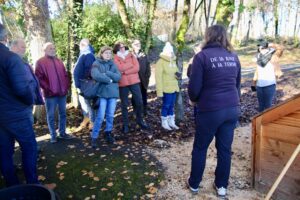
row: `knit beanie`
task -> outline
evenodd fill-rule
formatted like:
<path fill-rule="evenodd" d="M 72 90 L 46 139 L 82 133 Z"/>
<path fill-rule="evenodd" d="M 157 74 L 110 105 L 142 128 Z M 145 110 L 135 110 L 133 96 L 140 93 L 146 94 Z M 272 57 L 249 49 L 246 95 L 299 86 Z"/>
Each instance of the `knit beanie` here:
<path fill-rule="evenodd" d="M 166 42 L 165 47 L 164 45 L 163 52 L 161 53 L 165 54 L 170 55 L 168 54 L 174 53 L 173 47 L 172 46 L 170 42 Z"/>

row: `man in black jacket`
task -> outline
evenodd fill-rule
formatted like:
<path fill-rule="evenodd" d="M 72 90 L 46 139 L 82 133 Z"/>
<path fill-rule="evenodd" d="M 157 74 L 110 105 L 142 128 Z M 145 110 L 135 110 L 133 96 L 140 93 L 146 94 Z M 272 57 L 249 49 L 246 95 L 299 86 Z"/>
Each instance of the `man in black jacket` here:
<path fill-rule="evenodd" d="M 31 89 L 32 82 L 28 77 L 23 63 L 21 59 L 17 54 L 10 52 L 5 45 L 7 41 L 7 33 L 3 25 L 0 23 L 0 111 L 0 167 L 7 186 L 19 184 L 19 181 L 15 173 L 13 162 L 13 157 L 15 140 L 20 144 L 22 155 L 22 163 L 27 183 L 34 184 L 38 183 L 36 168 L 37 158 L 37 145 L 34 131 L 32 125 L 32 106 L 34 102 L 34 95 Z"/>
<path fill-rule="evenodd" d="M 142 95 L 144 111 L 144 115 L 147 115 L 147 90 L 149 83 L 149 79 L 151 75 L 151 70 L 147 55 L 145 55 L 145 53 L 141 51 L 141 45 L 140 40 L 136 39 L 132 42 L 133 55 L 134 54 L 138 60 L 140 68 L 139 72 L 140 84 L 141 91 Z"/>

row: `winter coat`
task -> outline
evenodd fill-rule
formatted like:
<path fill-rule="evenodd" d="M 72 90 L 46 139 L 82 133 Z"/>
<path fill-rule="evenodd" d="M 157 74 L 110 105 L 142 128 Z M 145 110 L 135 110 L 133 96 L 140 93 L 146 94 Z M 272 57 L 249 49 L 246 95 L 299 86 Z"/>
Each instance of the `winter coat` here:
<path fill-rule="evenodd" d="M 80 80 L 82 79 L 86 79 L 90 78 L 90 74 L 93 62 L 95 61 L 94 52 L 92 47 L 90 46 L 87 47 L 87 48 L 81 51 L 76 63 L 75 63 L 73 76 L 75 85 L 76 88 L 80 88 Z"/>
<path fill-rule="evenodd" d="M 125 58 L 125 59 L 122 58 L 117 55 L 114 56 L 114 62 L 117 66 L 121 74 L 121 80 L 119 81 L 119 85 L 120 87 L 124 87 L 135 84 L 140 83 L 139 74 L 138 75 L 139 69 L 139 65 L 138 61 L 132 53 L 128 53 L 128 54 Z"/>
<path fill-rule="evenodd" d="M 34 94 L 32 93 L 31 86 L 32 82 L 27 75 L 25 67 L 23 62 L 17 54 L 10 52 L 8 48 L 0 42 L 0 106 L 0 125 L 2 126 L 6 124 L 4 123 L 18 121 L 24 119 L 28 119 L 32 114 L 32 106 L 34 102 Z"/>
<path fill-rule="evenodd" d="M 42 96 L 39 82 L 32 69 L 32 68 L 27 62 L 23 61 L 24 62 L 24 66 L 26 70 L 27 75 L 32 83 L 31 86 L 31 90 L 34 95 L 34 105 L 43 105 L 44 103 L 43 97 Z"/>
<path fill-rule="evenodd" d="M 157 62 L 156 65 L 155 70 L 156 88 L 157 96 L 162 97 L 164 92 L 165 93 L 171 93 L 178 92 L 179 90 L 178 81 L 176 78 L 175 73 L 178 72 L 178 68 L 176 65 L 176 59 L 175 57 L 171 58 L 169 56 L 162 54 L 160 54 L 160 58 Z"/>
<path fill-rule="evenodd" d="M 40 85 L 43 90 L 44 97 L 48 97 L 65 96 L 68 92 L 70 85 L 70 83 L 66 70 L 62 61 L 55 57 L 44 56 L 37 61 L 35 73 L 39 81 Z"/>
<path fill-rule="evenodd" d="M 139 76 L 141 83 L 141 84 L 146 90 L 148 87 L 149 83 L 149 79 L 151 75 L 151 70 L 147 55 L 146 55 L 142 52 L 137 53 L 139 54 L 134 54 L 138 60 L 140 69 L 139 70 Z"/>
<path fill-rule="evenodd" d="M 188 88 L 188 92 L 191 102 L 197 102 L 197 107 L 200 112 L 213 111 L 219 110 L 225 108 L 238 106 L 240 101 L 239 101 L 241 73 L 241 68 L 239 60 L 236 54 L 230 52 L 217 43 L 210 43 L 205 46 L 199 53 L 194 56 L 193 62 L 191 68 L 190 78 Z"/>
<path fill-rule="evenodd" d="M 112 60 L 106 61 L 99 58 L 97 58 L 93 65 L 91 72 L 91 75 L 93 79 L 100 83 L 99 88 L 97 94 L 100 98 L 119 98 L 119 88 L 118 83 L 121 78 L 121 75 L 117 67 L 113 62 Z"/>

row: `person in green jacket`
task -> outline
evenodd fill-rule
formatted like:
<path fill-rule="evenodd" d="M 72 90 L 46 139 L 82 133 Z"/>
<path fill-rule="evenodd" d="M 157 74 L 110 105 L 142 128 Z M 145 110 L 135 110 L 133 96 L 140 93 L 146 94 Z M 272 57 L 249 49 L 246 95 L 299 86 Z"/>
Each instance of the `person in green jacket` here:
<path fill-rule="evenodd" d="M 176 94 L 179 90 L 178 82 L 177 79 L 179 74 L 178 69 L 176 65 L 176 58 L 174 54 L 173 48 L 170 42 L 166 42 L 162 52 L 160 55 L 160 59 L 157 61 L 155 71 L 156 84 L 156 88 L 157 96 L 162 98 L 163 103 L 162 104 L 161 114 L 162 126 L 164 129 L 169 130 L 175 129 L 176 130 L 180 128 L 175 124 L 174 106 L 176 99 Z"/>
<path fill-rule="evenodd" d="M 113 137 L 111 133 L 113 128 L 113 124 L 114 116 L 117 100 L 119 97 L 119 88 L 118 83 L 121 78 L 121 74 L 116 66 L 112 60 L 112 48 L 105 46 L 101 48 L 101 49 L 97 57 L 92 66 L 91 75 L 94 80 L 100 83 L 97 93 L 99 103 L 99 107 L 98 112 L 95 119 L 93 128 L 91 136 L 91 143 L 93 148 L 97 148 L 97 143 L 96 141 L 98 137 L 104 117 L 106 118 L 106 124 L 105 133 L 106 139 L 108 143 L 114 143 L 115 139 Z"/>

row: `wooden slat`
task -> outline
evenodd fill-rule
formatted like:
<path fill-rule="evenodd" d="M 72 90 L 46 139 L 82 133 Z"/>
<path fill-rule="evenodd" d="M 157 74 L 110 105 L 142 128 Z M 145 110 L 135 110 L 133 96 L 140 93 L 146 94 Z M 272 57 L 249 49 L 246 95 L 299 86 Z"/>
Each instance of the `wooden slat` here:
<path fill-rule="evenodd" d="M 272 138 L 277 140 L 282 141 L 293 144 L 298 145 L 300 142 L 300 128 L 283 125 L 276 124 L 272 123 L 269 123 L 269 124 L 262 126 L 262 135 L 263 137 Z"/>
<path fill-rule="evenodd" d="M 292 115 L 288 115 L 290 116 L 280 118 L 280 119 L 273 121 L 272 123 L 280 124 L 294 127 L 300 127 L 300 116 L 298 119 L 294 117 L 289 117 Z"/>
<path fill-rule="evenodd" d="M 262 113 L 260 116 L 262 116 L 262 124 L 266 124 L 273 121 L 281 118 L 289 114 L 300 111 L 300 93 L 292 98 L 281 103 L 276 106 L 269 109 Z"/>

